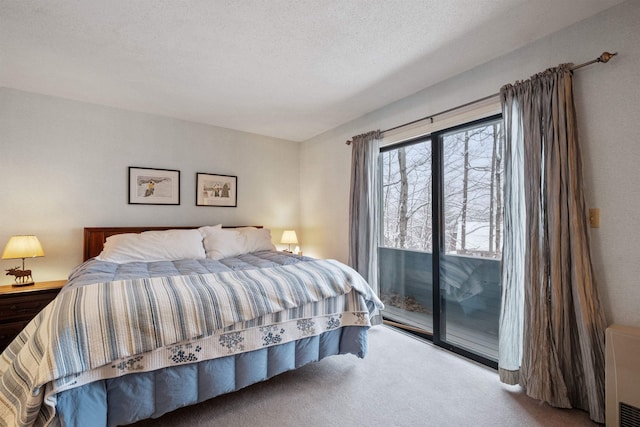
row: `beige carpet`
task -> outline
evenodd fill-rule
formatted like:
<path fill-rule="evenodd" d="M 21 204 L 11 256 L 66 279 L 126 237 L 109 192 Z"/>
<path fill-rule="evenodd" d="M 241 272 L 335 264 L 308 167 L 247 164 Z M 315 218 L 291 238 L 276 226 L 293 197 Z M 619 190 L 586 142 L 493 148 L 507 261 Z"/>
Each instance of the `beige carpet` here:
<path fill-rule="evenodd" d="M 159 419 L 138 423 L 137 426 L 259 426 L 263 427 L 303 426 L 307 427 L 348 426 L 552 426 L 596 426 L 584 411 L 555 409 L 526 397 L 519 387 L 502 385 L 495 371 L 385 326 L 378 326 L 369 331 L 369 354 L 362 360 L 350 355 L 333 356 L 321 361 L 281 375 L 231 394 L 218 397 L 193 407 L 180 409 Z"/>

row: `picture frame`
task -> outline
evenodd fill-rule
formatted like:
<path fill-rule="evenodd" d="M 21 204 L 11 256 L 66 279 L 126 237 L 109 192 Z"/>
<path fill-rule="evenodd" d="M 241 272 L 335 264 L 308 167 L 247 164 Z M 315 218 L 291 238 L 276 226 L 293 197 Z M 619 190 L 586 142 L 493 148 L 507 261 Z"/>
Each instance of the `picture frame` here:
<path fill-rule="evenodd" d="M 196 175 L 196 206 L 229 207 L 237 207 L 237 176 L 206 173 L 197 172 Z"/>
<path fill-rule="evenodd" d="M 180 171 L 178 170 L 136 167 L 129 167 L 128 185 L 129 193 L 128 204 L 159 205 L 180 205 Z"/>

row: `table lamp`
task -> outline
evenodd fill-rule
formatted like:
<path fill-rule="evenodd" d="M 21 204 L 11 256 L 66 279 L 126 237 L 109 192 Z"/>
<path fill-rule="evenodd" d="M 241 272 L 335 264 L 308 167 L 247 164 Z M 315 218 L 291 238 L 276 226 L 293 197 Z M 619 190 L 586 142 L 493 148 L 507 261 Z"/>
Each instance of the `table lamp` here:
<path fill-rule="evenodd" d="M 25 258 L 41 257 L 44 256 L 44 251 L 37 237 L 33 235 L 19 235 L 11 237 L 5 247 L 2 255 L 2 259 L 22 259 L 22 271 L 17 267 L 6 270 L 8 275 L 16 276 L 14 286 L 24 286 L 34 284 L 30 270 L 25 270 Z"/>
<path fill-rule="evenodd" d="M 282 235 L 281 242 L 279 243 L 284 244 L 288 244 L 288 252 L 291 252 L 291 244 L 298 244 L 297 236 L 295 230 L 285 230 Z"/>

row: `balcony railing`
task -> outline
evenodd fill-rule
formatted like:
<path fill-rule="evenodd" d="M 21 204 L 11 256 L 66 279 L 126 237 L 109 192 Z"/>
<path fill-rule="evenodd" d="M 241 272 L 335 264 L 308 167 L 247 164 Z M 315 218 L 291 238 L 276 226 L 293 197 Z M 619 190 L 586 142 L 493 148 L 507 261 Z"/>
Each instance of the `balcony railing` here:
<path fill-rule="evenodd" d="M 501 303 L 500 260 L 483 257 L 463 255 L 444 255 L 440 262 L 441 308 L 441 323 L 444 327 L 440 334 L 442 340 L 497 361 L 498 351 L 498 328 Z M 386 306 L 383 315 L 390 320 L 407 325 L 412 329 L 433 333 L 433 294 L 432 253 L 426 252 L 380 247 L 379 252 L 379 274 L 381 297 Z"/>

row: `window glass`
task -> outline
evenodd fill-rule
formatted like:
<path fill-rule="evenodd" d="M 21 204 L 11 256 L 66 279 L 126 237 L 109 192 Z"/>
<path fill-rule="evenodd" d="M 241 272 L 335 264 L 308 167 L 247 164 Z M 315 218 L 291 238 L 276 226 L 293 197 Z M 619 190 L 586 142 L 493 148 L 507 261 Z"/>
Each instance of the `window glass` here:
<path fill-rule="evenodd" d="M 494 122 L 443 134 L 442 138 L 443 148 L 443 191 L 445 232 L 444 239 L 444 250 L 446 254 L 468 255 L 500 259 L 502 243 L 502 156 L 501 119 Z"/>
<path fill-rule="evenodd" d="M 383 226 L 382 247 L 397 248 L 432 252 L 432 178 L 431 167 L 432 163 L 431 144 L 430 139 L 397 148 L 381 153 L 382 163 L 382 176 Z"/>

